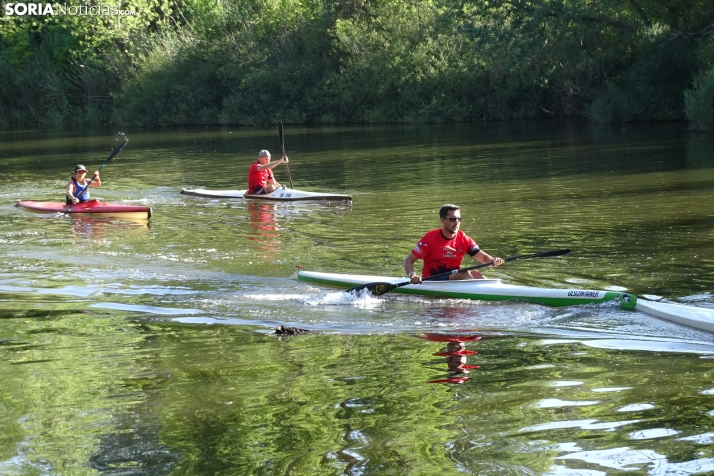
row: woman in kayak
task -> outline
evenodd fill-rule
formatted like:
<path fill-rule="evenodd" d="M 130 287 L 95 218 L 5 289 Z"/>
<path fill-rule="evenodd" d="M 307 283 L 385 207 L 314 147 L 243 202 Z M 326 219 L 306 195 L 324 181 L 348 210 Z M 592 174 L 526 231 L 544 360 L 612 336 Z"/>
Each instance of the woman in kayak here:
<path fill-rule="evenodd" d="M 419 242 L 403 261 L 403 267 L 413 284 L 420 284 L 423 277 L 414 272 L 414 263 L 420 259 L 424 259 L 423 278 L 460 269 L 462 258 L 467 254 L 482 263 L 493 263 L 492 266 L 498 266 L 503 263 L 502 258 L 492 257 L 479 248 L 475 241 L 459 230 L 461 220 L 460 207 L 452 204 L 442 206 L 439 213 L 442 227 L 428 232 Z M 471 270 L 444 276 L 442 280 L 479 279 L 485 278 L 478 270 Z"/>
<path fill-rule="evenodd" d="M 84 179 L 88 170 L 81 164 L 75 167 L 74 172 L 67 183 L 66 196 L 66 204 L 70 205 L 82 202 L 86 202 L 91 198 L 88 190 L 89 186 L 96 187 L 101 186 L 101 181 L 99 175 L 99 171 L 95 171 L 91 180 Z"/>
<path fill-rule="evenodd" d="M 274 178 L 272 171 L 273 168 L 280 164 L 289 162 L 288 157 L 284 155 L 281 159 L 274 161 L 270 161 L 271 156 L 268 150 L 261 150 L 258 156 L 258 160 L 251 165 L 248 175 L 248 194 L 265 194 L 270 193 L 277 189 L 280 185 Z"/>

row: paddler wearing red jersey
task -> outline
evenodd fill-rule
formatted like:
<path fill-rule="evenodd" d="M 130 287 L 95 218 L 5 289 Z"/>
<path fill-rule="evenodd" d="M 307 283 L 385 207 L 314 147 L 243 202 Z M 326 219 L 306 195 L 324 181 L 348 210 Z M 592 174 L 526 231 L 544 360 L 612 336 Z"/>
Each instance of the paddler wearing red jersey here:
<path fill-rule="evenodd" d="M 249 194 L 255 194 L 266 186 L 269 180 L 274 179 L 272 171 L 268 169 L 260 170 L 257 168 L 261 165 L 259 161 L 255 161 L 250 167 L 248 175 L 248 182 Z"/>
<path fill-rule="evenodd" d="M 423 277 L 428 277 L 437 274 L 451 271 L 455 269 L 459 269 L 463 258 L 467 254 L 472 257 L 478 253 L 480 249 L 476 242 L 460 230 L 451 238 L 445 237 L 441 228 L 428 232 L 418 243 L 411 252 L 416 258 L 424 260 L 423 273 Z"/>
<path fill-rule="evenodd" d="M 428 232 L 419 242 L 403 261 L 403 267 L 413 284 L 422 283 L 422 277 L 414 271 L 414 263 L 420 259 L 424 259 L 423 276 L 427 277 L 442 273 L 454 271 L 460 268 L 463 257 L 468 254 L 481 263 L 493 263 L 492 266 L 498 266 L 504 262 L 501 258 L 491 256 L 479 248 L 475 241 L 459 230 L 461 220 L 460 207 L 452 204 L 442 206 L 439 213 L 442 224 L 441 228 Z M 445 276 L 443 280 L 468 279 L 481 279 L 485 277 L 477 270 L 470 270 Z"/>
<path fill-rule="evenodd" d="M 251 166 L 248 173 L 248 194 L 259 194 L 270 193 L 278 188 L 281 185 L 275 180 L 271 169 L 280 164 L 289 162 L 288 157 L 284 155 L 281 159 L 274 161 L 270 161 L 271 156 L 268 150 L 260 150 L 258 157 L 258 161 L 254 162 Z"/>

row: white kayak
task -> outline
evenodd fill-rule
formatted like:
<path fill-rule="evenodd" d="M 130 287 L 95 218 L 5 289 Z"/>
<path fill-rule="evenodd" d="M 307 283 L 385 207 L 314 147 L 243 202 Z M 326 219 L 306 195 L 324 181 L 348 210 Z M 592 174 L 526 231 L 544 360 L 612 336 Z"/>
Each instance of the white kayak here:
<path fill-rule="evenodd" d="M 405 294 L 437 296 L 435 297 L 495 301 L 516 301 L 529 302 L 553 306 L 563 306 L 610 302 L 619 303 L 623 308 L 633 309 L 637 301 L 636 296 L 629 293 L 571 288 L 561 289 L 543 288 L 505 284 L 499 279 L 471 279 L 469 280 L 437 281 L 427 281 L 417 285 L 410 284 L 396 288 L 392 292 Z M 403 283 L 407 278 L 314 272 L 300 270 L 292 277 L 301 281 L 347 288 L 369 283 L 387 283 L 392 284 Z"/>
<path fill-rule="evenodd" d="M 651 301 L 640 298 L 636 303 L 636 309 L 651 315 L 667 320 L 695 328 L 714 332 L 714 309 L 703 308 L 673 303 Z"/>
<path fill-rule="evenodd" d="M 297 201 L 314 200 L 337 201 L 351 201 L 352 197 L 349 195 L 330 193 L 314 192 L 291 189 L 284 188 L 284 186 L 268 194 L 255 195 L 251 194 L 246 194 L 247 190 L 220 190 L 198 189 L 182 189 L 180 194 L 209 198 L 253 199 L 259 200 L 282 201 Z"/>

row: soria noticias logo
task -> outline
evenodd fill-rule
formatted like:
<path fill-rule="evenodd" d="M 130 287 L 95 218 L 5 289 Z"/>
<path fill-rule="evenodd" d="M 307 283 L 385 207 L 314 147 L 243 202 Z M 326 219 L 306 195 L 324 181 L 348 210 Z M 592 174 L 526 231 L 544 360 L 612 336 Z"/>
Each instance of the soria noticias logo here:
<path fill-rule="evenodd" d="M 117 7 L 99 4 L 95 5 L 72 5 L 56 3 L 6 3 L 4 8 L 6 16 L 32 16 L 55 15 L 95 15 L 108 16 L 112 15 L 133 16 L 137 14 L 135 10 L 122 10 Z"/>

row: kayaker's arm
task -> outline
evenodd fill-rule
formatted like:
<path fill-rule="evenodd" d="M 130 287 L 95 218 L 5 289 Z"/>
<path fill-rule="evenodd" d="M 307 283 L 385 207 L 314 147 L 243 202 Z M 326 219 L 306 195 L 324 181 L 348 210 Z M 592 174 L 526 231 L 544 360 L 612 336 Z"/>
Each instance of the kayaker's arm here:
<path fill-rule="evenodd" d="M 480 251 L 472 257 L 479 262 L 484 264 L 493 262 L 492 266 L 495 267 L 503 264 L 503 260 L 498 257 L 493 257 L 486 253 L 482 250 L 478 250 Z"/>
<path fill-rule="evenodd" d="M 422 277 L 415 272 L 414 268 L 414 264 L 418 259 L 414 254 L 410 252 L 404 260 L 403 262 L 403 266 L 405 273 L 409 276 L 412 283 L 414 284 L 418 284 L 422 283 Z"/>
<path fill-rule="evenodd" d="M 79 201 L 74 195 L 74 184 L 72 180 L 73 179 L 70 179 L 67 184 L 66 193 L 67 196 L 69 200 L 70 200 L 74 203 L 78 203 Z"/>
<path fill-rule="evenodd" d="M 98 170 L 94 173 L 92 181 L 90 182 L 89 186 L 94 187 L 100 187 L 101 185 L 101 180 L 99 175 L 99 171 Z"/>
<path fill-rule="evenodd" d="M 275 161 L 269 162 L 266 164 L 261 164 L 257 165 L 256 170 L 260 171 L 268 169 L 272 169 L 278 165 L 285 163 L 287 164 L 289 161 L 287 156 L 284 156 L 280 159 Z"/>

